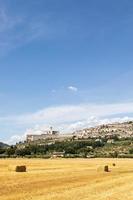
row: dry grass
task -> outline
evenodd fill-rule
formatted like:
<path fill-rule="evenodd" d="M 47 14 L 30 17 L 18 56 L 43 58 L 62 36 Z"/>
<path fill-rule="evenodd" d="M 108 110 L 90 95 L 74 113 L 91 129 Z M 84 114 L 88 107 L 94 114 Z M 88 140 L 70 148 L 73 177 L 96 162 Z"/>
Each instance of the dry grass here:
<path fill-rule="evenodd" d="M 83 159 L 61 159 L 57 160 L 25 159 L 9 159 L 5 160 L 0 160 L 0 200 L 126 200 L 133 200 L 133 160 L 127 159 L 123 160 L 105 159 L 93 159 L 89 160 Z M 8 170 L 8 167 L 14 165 L 27 165 L 27 173 L 18 173 Z M 110 172 L 105 174 L 104 170 L 96 170 L 100 167 L 103 169 L 105 165 L 109 165 Z M 111 165 L 115 162 L 116 166 L 115 168 Z"/>

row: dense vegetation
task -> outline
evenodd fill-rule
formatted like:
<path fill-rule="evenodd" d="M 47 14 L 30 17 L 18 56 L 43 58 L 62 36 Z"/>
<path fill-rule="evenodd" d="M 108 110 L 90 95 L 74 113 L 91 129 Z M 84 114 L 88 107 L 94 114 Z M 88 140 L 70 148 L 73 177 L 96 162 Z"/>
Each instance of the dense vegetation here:
<path fill-rule="evenodd" d="M 94 157 L 133 157 L 133 139 L 131 138 L 122 139 L 115 138 L 115 139 L 112 143 L 108 143 L 106 139 L 93 139 L 83 140 L 59 141 L 53 142 L 55 141 L 50 141 L 39 143 L 30 143 L 32 144 L 25 143 L 17 144 L 13 146 L 0 146 L 0 157 L 30 157 L 28 158 L 37 157 L 48 158 L 52 156 L 55 152 L 62 152 L 64 157 L 68 158 L 79 157 L 89 158 Z"/>

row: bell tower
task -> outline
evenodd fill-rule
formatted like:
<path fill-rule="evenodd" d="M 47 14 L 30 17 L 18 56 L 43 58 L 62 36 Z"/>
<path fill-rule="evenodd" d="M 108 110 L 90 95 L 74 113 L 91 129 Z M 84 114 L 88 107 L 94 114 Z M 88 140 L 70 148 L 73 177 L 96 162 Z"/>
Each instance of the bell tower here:
<path fill-rule="evenodd" d="M 50 133 L 52 136 L 53 132 L 53 127 L 50 127 Z"/>

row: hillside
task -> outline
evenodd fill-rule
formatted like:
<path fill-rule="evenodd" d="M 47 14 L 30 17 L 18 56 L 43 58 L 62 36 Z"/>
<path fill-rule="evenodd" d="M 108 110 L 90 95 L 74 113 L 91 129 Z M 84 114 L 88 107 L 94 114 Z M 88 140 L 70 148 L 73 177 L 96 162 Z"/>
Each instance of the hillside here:
<path fill-rule="evenodd" d="M 5 148 L 9 146 L 9 145 L 6 144 L 2 142 L 0 142 L 0 148 Z"/>

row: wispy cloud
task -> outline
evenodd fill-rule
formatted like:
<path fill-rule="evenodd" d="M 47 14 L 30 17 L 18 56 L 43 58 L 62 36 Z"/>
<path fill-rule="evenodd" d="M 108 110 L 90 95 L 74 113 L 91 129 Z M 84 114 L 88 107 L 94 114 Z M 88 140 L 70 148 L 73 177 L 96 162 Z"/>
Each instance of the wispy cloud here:
<path fill-rule="evenodd" d="M 22 18 L 17 16 L 18 17 L 14 16 L 11 16 L 7 11 L 5 8 L 1 7 L 0 10 L 0 47 L 2 48 L 2 52 L 4 49 L 4 51 L 8 51 L 12 46 L 12 49 L 14 44 L 16 46 L 15 42 L 18 38 L 18 34 L 15 31 L 17 26 L 23 22 Z"/>
<path fill-rule="evenodd" d="M 9 10 L 4 6 L 2 6 L 0 5 L 1 6 L 0 11 L 0 48 L 3 50 L 0 50 L 0 56 L 15 48 L 17 48 L 26 44 L 34 40 L 42 38 L 46 39 L 49 38 L 50 32 L 51 34 L 52 28 L 49 24 L 50 18 L 45 16 L 50 15 L 47 13 L 39 16 L 41 17 L 36 17 L 32 16 L 31 18 L 28 14 L 29 13 L 21 14 L 17 14 L 9 12 Z"/>
<path fill-rule="evenodd" d="M 25 138 L 25 134 L 21 135 L 14 135 L 9 138 L 9 140 L 5 141 L 5 143 L 10 144 L 11 144 L 11 145 L 21 141 L 24 141 L 26 137 Z"/>

